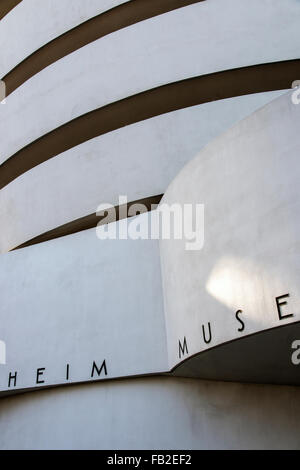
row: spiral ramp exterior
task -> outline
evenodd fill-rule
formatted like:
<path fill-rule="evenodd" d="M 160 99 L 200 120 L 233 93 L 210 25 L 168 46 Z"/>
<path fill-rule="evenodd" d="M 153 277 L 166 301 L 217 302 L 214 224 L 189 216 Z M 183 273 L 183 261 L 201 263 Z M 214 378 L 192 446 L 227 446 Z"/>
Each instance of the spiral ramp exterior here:
<path fill-rule="evenodd" d="M 210 449 L 299 448 L 300 370 L 291 361 L 293 342 L 300 340 L 299 319 L 300 306 L 297 214 L 299 209 L 298 171 L 300 107 L 293 100 L 292 82 L 300 78 L 299 35 L 300 6 L 297 0 L 226 0 L 181 1 L 57 0 L 3 1 L 0 11 L 0 72 L 6 91 L 4 104 L 0 104 L 0 351 L 3 360 L 0 364 L 0 449 Z M 185 251 L 182 241 L 134 239 L 100 239 L 96 236 L 112 228 L 121 231 L 132 222 L 138 224 L 150 218 L 158 204 L 191 203 L 205 204 L 205 247 L 198 251 Z M 122 209 L 123 195 L 130 206 L 143 203 L 147 212 L 131 219 Z M 116 208 L 117 220 L 103 222 L 97 212 L 98 206 Z"/>

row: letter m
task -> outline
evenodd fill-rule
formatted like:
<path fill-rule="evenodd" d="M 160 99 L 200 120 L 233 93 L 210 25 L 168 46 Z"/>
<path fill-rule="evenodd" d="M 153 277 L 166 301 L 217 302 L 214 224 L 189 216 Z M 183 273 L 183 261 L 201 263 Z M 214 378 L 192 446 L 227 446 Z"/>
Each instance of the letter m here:
<path fill-rule="evenodd" d="M 179 341 L 179 358 L 180 358 L 186 354 L 184 353 L 188 354 L 188 350 L 187 346 L 186 337 L 184 337 L 183 346 L 180 340 Z"/>
<path fill-rule="evenodd" d="M 106 361 L 104 360 L 99 370 L 96 363 L 95 364 L 95 360 L 93 363 L 91 375 L 92 379 L 94 376 L 94 372 L 96 371 L 99 377 L 101 374 L 103 368 L 104 370 L 105 375 L 107 375 L 107 372 Z"/>

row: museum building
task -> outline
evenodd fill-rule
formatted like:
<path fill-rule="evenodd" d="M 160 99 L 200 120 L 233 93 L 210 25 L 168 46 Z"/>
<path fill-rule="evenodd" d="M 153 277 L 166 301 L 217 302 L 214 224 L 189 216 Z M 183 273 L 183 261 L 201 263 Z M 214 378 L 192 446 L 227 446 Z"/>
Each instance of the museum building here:
<path fill-rule="evenodd" d="M 300 165 L 299 160 L 300 84 L 300 4 L 298 0 L 129 0 L 0 0 L 0 374 L 0 449 L 300 449 Z M 197 249 L 188 249 L 185 238 L 132 236 L 109 236 L 114 230 L 121 234 L 143 226 L 164 207 L 202 207 L 201 229 L 196 227 Z"/>

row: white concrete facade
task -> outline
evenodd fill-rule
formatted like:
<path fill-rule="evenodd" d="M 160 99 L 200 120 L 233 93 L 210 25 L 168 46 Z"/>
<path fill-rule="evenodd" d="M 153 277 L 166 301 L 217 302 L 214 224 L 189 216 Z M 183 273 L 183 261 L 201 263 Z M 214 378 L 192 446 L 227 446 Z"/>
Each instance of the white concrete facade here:
<path fill-rule="evenodd" d="M 0 191 L 0 252 L 6 252 L 45 232 L 79 218 L 94 213 L 99 205 L 103 203 L 118 205 L 119 195 L 127 195 L 130 202 L 153 195 L 162 194 L 183 166 L 196 155 L 201 148 L 225 129 L 282 93 L 278 92 L 262 93 L 213 102 L 169 113 L 123 128 L 88 141 L 71 149 L 23 174 Z M 216 114 L 218 119 L 213 119 Z"/>
<path fill-rule="evenodd" d="M 37 369 L 45 369 L 40 378 L 41 386 L 47 386 L 113 378 L 167 372 L 169 368 L 166 347 L 166 338 L 158 240 L 98 240 L 94 228 L 80 233 L 4 255 L 0 266 L 1 285 L 5 296 L 1 308 L 1 318 L 5 313 L 9 319 L 2 322 L 1 333 L 6 343 L 6 365 L 1 367 L 0 392 L 36 387 Z M 93 365 L 94 360 L 99 370 L 105 360 L 106 366 L 99 375 Z M 17 372 L 16 380 L 8 378 Z M 119 224 L 125 225 L 126 219 Z"/>
<path fill-rule="evenodd" d="M 300 318 L 300 262 L 298 250 L 299 214 L 300 195 L 297 182 L 300 178 L 298 160 L 300 146 L 296 136 L 300 120 L 300 107 L 292 102 L 292 92 L 288 92 L 237 124 L 205 147 L 175 178 L 166 192 L 161 203 L 172 207 L 176 204 L 204 205 L 203 246 L 193 252 L 186 249 L 186 238 L 178 240 L 160 240 L 169 360 L 171 368 L 177 365 L 180 357 L 189 358 L 200 352 L 261 331 L 299 322 Z M 286 369 L 290 368 L 297 377 L 298 371 L 287 354 Z M 187 350 L 178 355 L 180 341 L 182 345 L 185 337 Z M 286 345 L 287 351 L 292 352 L 291 343 Z"/>
<path fill-rule="evenodd" d="M 25 83 L 7 98 L 7 106 L 0 108 L 0 138 L 3 143 L 1 147 L 0 162 L 4 161 L 26 145 L 58 127 L 88 112 L 127 97 L 159 86 L 197 76 L 234 68 L 298 58 L 300 43 L 298 28 L 300 18 L 299 5 L 296 0 L 288 0 L 288 6 L 277 0 L 272 2 L 256 0 L 250 9 L 256 12 L 249 19 L 249 3 L 245 0 L 228 0 L 225 15 L 217 0 L 210 0 L 185 7 L 130 26 L 100 39 L 68 55 L 40 72 Z M 288 28 L 281 26 L 288 24 Z"/>
<path fill-rule="evenodd" d="M 273 90 L 220 100 L 217 88 L 211 102 L 162 114 L 100 135 L 27 169 L 0 190 L 0 346 L 5 346 L 5 364 L 0 363 L 0 449 L 299 449 L 300 370 L 291 362 L 292 342 L 300 338 L 299 243 L 299 130 L 300 107 L 291 101 L 292 92 Z M 119 30 L 64 56 L 19 86 L 0 107 L 0 180 L 15 153 L 86 113 L 156 87 L 215 72 L 299 58 L 300 3 L 296 0 L 227 0 L 225 9 L 218 0 L 208 0 L 161 14 Z M 202 251 L 184 251 L 184 240 L 98 240 L 95 227 L 12 252 L 8 252 L 34 238 L 94 213 L 100 203 L 118 204 L 119 195 L 126 195 L 129 202 L 164 194 L 163 203 L 200 203 L 205 205 L 205 243 Z M 42 46 L 93 17 L 129 1 L 23 0 L 0 21 L 0 72 L 2 77 Z M 131 222 L 142 223 L 151 215 L 146 214 L 116 222 L 117 229 Z M 212 339 L 205 344 L 202 327 L 212 324 Z M 24 164 L 15 157 L 16 166 Z"/>
<path fill-rule="evenodd" d="M 19 63 L 35 51 L 60 35 L 97 15 L 126 2 L 126 0 L 101 0 L 101 3 L 90 0 L 83 2 L 80 0 L 61 0 L 59 3 L 55 0 L 44 0 L 42 4 L 39 0 L 23 0 L 11 13 L 5 16 L 1 22 L 0 41 L 3 46 L 0 62 L 0 70 L 1 76 L 5 75 Z M 20 41 L 20 34 L 23 39 Z"/>
<path fill-rule="evenodd" d="M 298 449 L 300 445 L 299 438 L 299 387 L 277 387 L 265 385 L 249 385 L 202 381 L 193 379 L 160 378 L 154 377 L 84 385 L 39 392 L 1 399 L 0 406 L 1 440 L 0 449 L 159 449 L 209 449 Z"/>

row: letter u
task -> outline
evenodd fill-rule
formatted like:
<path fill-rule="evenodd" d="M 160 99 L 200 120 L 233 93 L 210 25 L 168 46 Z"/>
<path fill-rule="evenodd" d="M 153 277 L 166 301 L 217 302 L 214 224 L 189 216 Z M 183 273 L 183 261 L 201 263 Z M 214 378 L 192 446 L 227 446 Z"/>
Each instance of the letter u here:
<path fill-rule="evenodd" d="M 205 343 L 208 344 L 211 342 L 212 338 L 211 330 L 211 326 L 210 322 L 208 322 L 209 338 L 210 339 L 206 339 L 205 327 L 206 326 L 202 325 L 203 338 Z"/>

